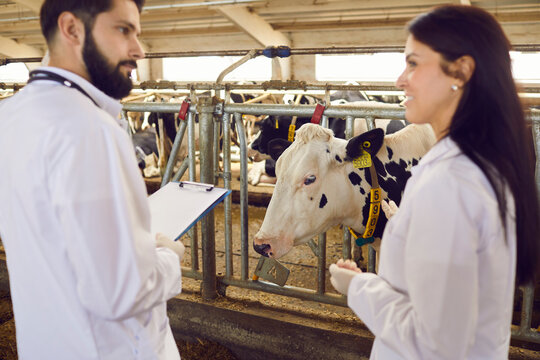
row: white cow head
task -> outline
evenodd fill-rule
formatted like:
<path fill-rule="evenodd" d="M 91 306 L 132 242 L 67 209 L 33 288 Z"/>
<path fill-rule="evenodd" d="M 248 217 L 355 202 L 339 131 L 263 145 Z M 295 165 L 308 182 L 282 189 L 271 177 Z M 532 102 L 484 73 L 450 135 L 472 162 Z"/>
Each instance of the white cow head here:
<path fill-rule="evenodd" d="M 355 169 L 351 161 L 361 153 L 360 144 L 370 143 L 370 148 L 363 148 L 372 154 L 372 159 L 377 170 L 383 198 L 387 199 L 389 194 L 391 199 L 399 203 L 406 181 L 410 175 L 409 168 L 419 160 L 436 141 L 430 125 L 411 125 L 394 134 L 385 136 L 381 129 L 375 129 L 355 137 L 348 141 L 334 137 L 331 131 L 317 125 L 307 124 L 298 130 L 295 141 L 279 156 L 282 147 L 278 146 L 270 151 L 279 157 L 276 166 L 277 182 L 261 228 L 255 236 L 253 246 L 258 253 L 275 258 L 280 258 L 291 250 L 293 246 L 304 243 L 333 226 L 341 224 L 348 226 L 359 232 L 364 230 L 363 222 L 367 215 L 369 204 L 368 194 L 371 187 L 371 179 L 368 169 Z M 384 227 L 386 219 L 381 212 L 378 229 Z"/>

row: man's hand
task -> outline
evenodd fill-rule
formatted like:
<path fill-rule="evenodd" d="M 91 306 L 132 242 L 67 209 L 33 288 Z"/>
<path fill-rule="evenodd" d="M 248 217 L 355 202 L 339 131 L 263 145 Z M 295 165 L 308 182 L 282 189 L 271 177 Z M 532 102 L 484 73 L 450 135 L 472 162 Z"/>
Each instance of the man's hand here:
<path fill-rule="evenodd" d="M 330 265 L 329 270 L 331 276 L 330 281 L 334 288 L 339 292 L 347 296 L 349 286 L 351 281 L 354 276 L 362 272 L 353 261 L 340 259 L 336 264 Z"/>
<path fill-rule="evenodd" d="M 381 205 L 381 207 L 386 216 L 386 217 L 388 220 L 398 211 L 398 207 L 394 201 L 390 200 L 391 201 L 382 200 Z"/>
<path fill-rule="evenodd" d="M 185 249 L 184 244 L 180 241 L 174 241 L 169 238 L 163 234 L 157 232 L 156 237 L 156 246 L 157 248 L 162 247 L 168 248 L 175 252 L 179 258 L 179 262 L 181 262 L 184 255 Z"/>

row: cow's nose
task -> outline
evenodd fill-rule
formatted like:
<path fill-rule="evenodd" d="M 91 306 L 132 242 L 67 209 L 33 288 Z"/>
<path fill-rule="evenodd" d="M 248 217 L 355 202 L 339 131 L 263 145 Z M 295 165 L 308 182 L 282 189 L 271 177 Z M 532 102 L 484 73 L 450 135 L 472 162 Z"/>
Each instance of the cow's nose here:
<path fill-rule="evenodd" d="M 253 246 L 254 250 L 258 253 L 262 255 L 267 257 L 269 256 L 268 253 L 270 252 L 271 246 L 268 244 L 264 244 L 258 245 L 254 243 Z"/>

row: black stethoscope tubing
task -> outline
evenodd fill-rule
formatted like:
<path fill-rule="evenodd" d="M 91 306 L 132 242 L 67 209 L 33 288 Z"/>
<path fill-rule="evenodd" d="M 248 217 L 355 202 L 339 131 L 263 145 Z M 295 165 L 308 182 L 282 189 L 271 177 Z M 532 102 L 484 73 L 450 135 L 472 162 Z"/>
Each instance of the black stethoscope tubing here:
<path fill-rule="evenodd" d="M 62 76 L 52 72 L 44 70 L 34 70 L 29 73 L 29 79 L 27 82 L 28 85 L 32 82 L 40 80 L 49 80 L 57 82 L 67 87 L 72 88 L 77 90 L 90 99 L 95 105 L 99 107 L 95 100 L 83 89 L 76 83 Z"/>

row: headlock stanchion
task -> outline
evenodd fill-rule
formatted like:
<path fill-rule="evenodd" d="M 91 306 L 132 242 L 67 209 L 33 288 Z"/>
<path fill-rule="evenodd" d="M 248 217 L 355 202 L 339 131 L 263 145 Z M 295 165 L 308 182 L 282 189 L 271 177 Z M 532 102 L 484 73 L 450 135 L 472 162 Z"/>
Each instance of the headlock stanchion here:
<path fill-rule="evenodd" d="M 239 277 L 234 276 L 231 227 L 231 197 L 225 199 L 225 237 L 226 267 L 225 276 L 216 276 L 214 225 L 213 213 L 206 217 L 201 226 L 202 234 L 203 266 L 201 271 L 198 267 L 197 249 L 198 245 L 196 234 L 190 234 L 191 242 L 192 263 L 191 268 L 183 268 L 183 276 L 201 280 L 202 295 L 205 299 L 215 298 L 217 285 L 221 288 L 232 286 L 329 304 L 347 306 L 346 297 L 326 293 L 324 286 L 326 271 L 325 257 L 326 239 L 321 236 L 316 246 L 319 258 L 318 269 L 317 290 L 284 285 L 280 286 L 260 280 L 254 281 L 249 277 L 248 260 L 249 239 L 248 233 L 247 154 L 247 146 L 242 118 L 242 114 L 255 115 L 283 115 L 309 117 L 315 112 L 315 105 L 240 104 L 221 104 L 221 108 L 210 98 L 202 97 L 187 110 L 188 147 L 189 151 L 189 181 L 196 181 L 195 134 L 194 117 L 197 113 L 200 121 L 201 177 L 202 182 L 214 183 L 215 178 L 214 169 L 214 119 L 216 115 L 220 116 L 223 129 L 223 169 L 222 177 L 226 188 L 231 189 L 230 135 L 231 117 L 237 132 L 241 154 L 241 177 L 240 198 L 241 222 L 241 273 Z M 346 137 L 351 138 L 354 118 L 366 118 L 369 127 L 373 128 L 373 118 L 404 119 L 404 109 L 397 106 L 382 109 L 372 107 L 368 103 L 362 106 L 350 107 L 331 106 L 325 109 L 322 115 L 322 125 L 327 126 L 327 116 L 346 118 Z M 520 325 L 512 325 L 512 339 L 540 343 L 540 332 L 530 327 L 533 314 L 534 286 L 530 285 L 517 290 L 522 292 L 522 312 Z M 123 111 L 137 111 L 178 112 L 181 104 L 126 103 Z M 540 111 L 533 110 L 528 117 L 533 123 L 532 129 L 536 148 L 537 159 L 540 159 Z M 350 237 L 344 232 L 343 245 L 343 258 L 351 258 Z M 369 256 L 368 267 L 369 271 L 375 271 L 375 251 L 370 245 L 368 251 Z M 536 181 L 540 192 L 540 162 L 536 161 Z M 277 276 L 277 267 L 269 267 L 267 273 Z"/>

